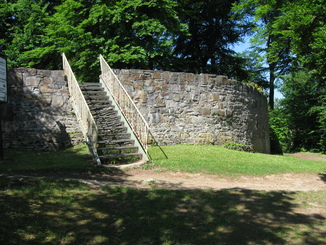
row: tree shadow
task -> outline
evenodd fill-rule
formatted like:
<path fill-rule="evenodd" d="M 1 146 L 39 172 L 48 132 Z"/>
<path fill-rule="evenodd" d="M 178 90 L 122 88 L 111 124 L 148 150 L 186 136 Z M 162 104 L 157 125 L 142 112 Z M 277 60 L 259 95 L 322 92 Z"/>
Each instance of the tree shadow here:
<path fill-rule="evenodd" d="M 324 181 L 326 184 L 326 173 L 320 173 L 319 176 L 323 182 Z"/>
<path fill-rule="evenodd" d="M 193 190 L 183 191 L 177 190 L 117 188 L 107 187 L 97 191 L 88 191 L 87 187 L 78 182 L 53 180 L 47 183 L 27 183 L 28 191 L 22 192 L 21 189 L 26 187 L 11 185 L 18 191 L 0 196 L 1 213 L 0 230 L 0 244 L 38 244 L 42 243 L 57 244 L 168 244 L 325 244 L 325 216 L 303 214 L 296 212 L 297 205 L 294 200 L 295 192 L 262 192 L 247 190 L 231 190 L 211 191 Z"/>

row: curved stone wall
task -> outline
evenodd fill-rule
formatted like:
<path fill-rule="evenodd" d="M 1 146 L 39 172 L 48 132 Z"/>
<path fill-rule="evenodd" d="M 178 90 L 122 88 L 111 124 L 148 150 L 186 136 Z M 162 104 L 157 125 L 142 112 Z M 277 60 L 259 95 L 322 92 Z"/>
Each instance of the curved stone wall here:
<path fill-rule="evenodd" d="M 114 70 L 148 122 L 156 140 L 161 144 L 210 144 L 221 145 L 227 143 L 236 143 L 245 145 L 250 150 L 263 153 L 270 153 L 267 99 L 265 95 L 252 86 L 221 76 L 209 74 L 198 74 L 142 70 Z"/>
<path fill-rule="evenodd" d="M 221 145 L 227 143 L 237 143 L 245 145 L 252 151 L 266 153 L 270 153 L 267 101 L 265 96 L 254 87 L 218 75 L 181 73 L 141 70 L 114 70 L 148 122 L 156 140 L 161 144 L 212 144 Z M 64 147 L 82 142 L 83 138 L 69 100 L 68 88 L 61 71 L 53 71 L 19 68 L 9 72 L 9 91 L 7 104 L 2 105 L 2 115 L 4 146 L 8 148 L 31 149 L 41 149 L 45 150 Z"/>

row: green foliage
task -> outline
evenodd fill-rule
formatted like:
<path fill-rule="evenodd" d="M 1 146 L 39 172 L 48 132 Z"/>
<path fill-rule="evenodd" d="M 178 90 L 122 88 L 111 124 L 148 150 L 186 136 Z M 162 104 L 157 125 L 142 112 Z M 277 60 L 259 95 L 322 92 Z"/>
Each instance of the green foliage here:
<path fill-rule="evenodd" d="M 230 46 L 238 42 L 248 29 L 247 24 L 242 22 L 237 18 L 232 18 L 232 3 L 237 1 L 228 1 L 220 0 L 210 1 L 188 0 L 177 1 L 179 4 L 178 9 L 179 17 L 183 23 L 187 24 L 189 35 L 182 35 L 178 36 L 175 42 L 174 54 L 176 59 L 172 65 L 174 70 L 180 70 L 198 73 L 207 73 L 222 74 L 241 79 L 247 76 L 246 72 L 241 68 L 244 61 L 241 57 L 236 57 L 234 51 L 230 50 Z"/>
<path fill-rule="evenodd" d="M 235 4 L 233 9 L 238 15 L 242 16 L 243 20 L 249 22 L 254 21 L 255 24 L 252 28 L 253 36 L 251 40 L 251 47 L 252 51 L 246 64 L 247 66 L 249 61 L 250 68 L 249 73 L 249 80 L 259 83 L 260 85 L 269 90 L 269 100 L 270 108 L 274 110 L 274 88 L 275 90 L 277 80 L 291 68 L 292 59 L 290 47 L 289 45 L 290 39 L 284 37 L 278 33 L 274 33 L 273 25 L 276 19 L 283 14 L 281 9 L 285 1 L 281 0 L 242 0 Z M 245 54 L 244 58 L 248 57 L 248 54 Z M 263 77 L 269 77 L 267 79 Z"/>
<path fill-rule="evenodd" d="M 223 143 L 223 147 L 227 149 L 241 151 L 245 151 L 250 152 L 251 148 L 244 144 L 241 144 L 232 142 L 224 144 Z"/>
<path fill-rule="evenodd" d="M 319 1 L 315 0 L 312 1 L 308 0 L 299 0 L 295 1 L 287 1 L 282 7 L 283 14 L 273 22 L 273 32 L 277 35 L 281 35 L 282 37 L 290 39 L 291 51 L 296 57 L 299 63 L 303 65 L 310 73 L 315 75 L 315 79 L 320 80 L 322 82 L 321 86 L 325 86 L 326 65 L 324 61 L 326 57 L 325 45 L 326 45 L 325 35 L 326 27 L 326 6 Z"/>
<path fill-rule="evenodd" d="M 317 119 L 319 124 L 318 127 L 317 131 L 319 132 L 320 138 L 318 143 L 320 148 L 321 152 L 326 153 L 326 95 L 322 95 L 319 97 L 320 105 L 316 106 L 314 106 L 310 109 L 308 113 L 309 115 L 313 115 L 317 113 Z"/>
<path fill-rule="evenodd" d="M 174 36 L 186 33 L 185 25 L 181 24 L 175 10 L 176 2 L 172 0 L 156 1 L 150 0 L 144 1 L 132 0 L 134 1 L 118 0 L 107 2 L 99 1 L 66 0 L 61 2 L 53 1 L 25 1 L 19 0 L 8 5 L 2 4 L 0 14 L 4 19 L 0 26 L 3 30 L 10 25 L 9 31 L 6 36 L 0 37 L 0 43 L 1 51 L 7 55 L 11 67 L 23 66 L 47 69 L 60 69 L 61 53 L 65 52 L 77 73 L 78 77 L 83 80 L 96 79 L 99 74 L 98 67 L 98 54 L 103 54 L 110 64 L 117 68 L 159 68 L 164 65 L 165 57 L 171 54 Z"/>
<path fill-rule="evenodd" d="M 292 149 L 293 136 L 290 127 L 290 123 L 286 113 L 285 114 L 284 108 L 277 103 L 275 109 L 269 111 L 269 122 L 271 138 L 271 152 L 275 154 L 281 154 L 284 152 L 290 152 Z"/>
<path fill-rule="evenodd" d="M 5 30 L 10 27 L 8 32 L 0 36 L 0 52 L 7 54 L 10 67 L 23 66 L 46 69 L 61 69 L 60 54 L 65 52 L 80 80 L 96 79 L 99 74 L 98 67 L 98 55 L 102 54 L 109 63 L 116 68 L 131 68 L 180 70 L 192 72 L 209 72 L 238 77 L 247 76 L 241 67 L 242 58 L 235 57 L 229 46 L 239 41 L 246 29 L 238 19 L 231 19 L 231 11 L 232 1 L 224 1 L 220 0 L 212 1 L 186 0 L 182 1 L 166 0 L 159 1 L 149 0 L 144 1 L 134 0 L 92 1 L 75 0 L 53 1 L 16 0 L 8 4 L 0 4 L 1 30 Z"/>
<path fill-rule="evenodd" d="M 323 100 L 326 94 L 326 86 L 325 81 L 326 67 L 325 63 L 326 55 L 325 47 L 326 43 L 325 34 L 326 6 L 319 1 L 301 0 L 294 1 L 288 0 L 242 0 L 235 4 L 233 10 L 246 21 L 254 21 L 255 26 L 252 30 L 254 34 L 252 40 L 253 46 L 251 52 L 241 56 L 247 59 L 245 66 L 249 73 L 249 80 L 269 88 L 269 98 L 270 108 L 274 110 L 274 89 L 281 80 L 284 84 L 282 89 L 285 99 L 281 103 L 282 107 L 270 115 L 270 119 L 273 147 L 279 141 L 284 151 L 293 151 L 302 149 L 318 151 L 325 151 L 325 119 L 324 115 L 325 107 Z M 268 70 L 268 84 L 264 83 L 264 76 Z M 263 60 L 267 65 L 260 64 Z"/>
<path fill-rule="evenodd" d="M 292 137 L 292 144 L 291 151 L 300 151 L 302 148 L 310 151 L 324 151 L 324 146 L 323 142 L 325 126 L 323 115 L 325 108 L 324 101 L 320 98 L 324 95 L 324 90 L 320 90 L 318 84 L 313 84 L 313 77 L 303 70 L 290 76 L 284 76 L 284 84 L 282 88 L 285 97 L 281 102 L 283 107 L 282 111 L 288 122 L 288 126 L 291 131 Z"/>

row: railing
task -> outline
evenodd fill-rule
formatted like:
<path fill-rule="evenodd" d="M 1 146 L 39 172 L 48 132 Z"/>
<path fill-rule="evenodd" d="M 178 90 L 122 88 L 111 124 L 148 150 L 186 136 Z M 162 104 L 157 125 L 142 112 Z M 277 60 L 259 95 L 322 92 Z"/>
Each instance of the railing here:
<path fill-rule="evenodd" d="M 70 94 L 72 105 L 76 115 L 83 134 L 93 156 L 96 160 L 98 164 L 101 164 L 100 160 L 97 154 L 97 144 L 98 130 L 94 119 L 91 113 L 87 103 L 84 97 L 76 79 L 68 62 L 65 55 L 62 53 L 63 59 L 63 70 L 68 82 L 68 86 Z"/>
<path fill-rule="evenodd" d="M 104 59 L 102 55 L 100 55 L 100 60 L 102 75 L 102 79 L 106 87 L 110 91 L 114 98 L 116 102 L 119 106 L 126 119 L 133 130 L 144 150 L 147 154 L 148 143 L 149 137 L 149 127 L 147 123 L 136 106 L 127 92 L 119 80 L 110 67 Z"/>

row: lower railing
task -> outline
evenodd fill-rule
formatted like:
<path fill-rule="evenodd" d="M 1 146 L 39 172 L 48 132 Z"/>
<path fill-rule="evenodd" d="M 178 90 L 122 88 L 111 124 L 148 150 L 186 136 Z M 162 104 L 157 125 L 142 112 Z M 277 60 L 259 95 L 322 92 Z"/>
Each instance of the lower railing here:
<path fill-rule="evenodd" d="M 94 119 L 91 113 L 87 103 L 84 97 L 76 79 L 68 62 L 66 56 L 62 53 L 63 59 L 63 68 L 64 74 L 67 80 L 72 104 L 74 110 L 78 121 L 85 139 L 93 156 L 96 160 L 98 164 L 102 164 L 97 154 L 97 144 L 98 130 Z"/>
<path fill-rule="evenodd" d="M 133 130 L 144 150 L 147 153 L 148 144 L 149 140 L 149 127 L 147 123 L 136 106 L 127 92 L 119 80 L 105 60 L 101 54 L 100 57 L 100 61 L 102 74 L 101 76 L 104 83 L 108 90 L 110 91 L 121 110 L 124 116 Z"/>

